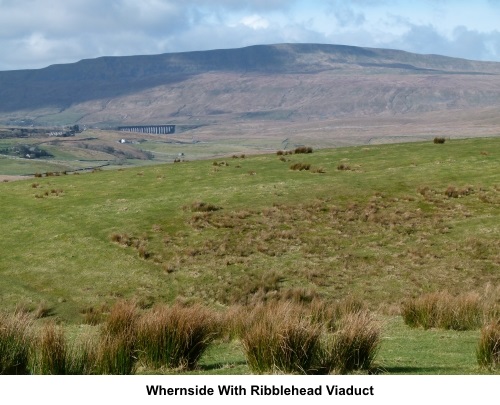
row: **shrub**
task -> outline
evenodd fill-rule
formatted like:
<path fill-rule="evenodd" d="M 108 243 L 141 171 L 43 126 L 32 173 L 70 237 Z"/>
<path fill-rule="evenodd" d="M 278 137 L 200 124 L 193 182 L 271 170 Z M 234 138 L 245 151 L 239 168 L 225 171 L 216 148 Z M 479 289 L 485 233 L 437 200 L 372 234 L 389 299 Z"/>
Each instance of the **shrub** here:
<path fill-rule="evenodd" d="M 477 361 L 480 366 L 492 368 L 496 368 L 500 366 L 500 319 L 487 324 L 482 328 L 480 338 L 476 352 Z"/>
<path fill-rule="evenodd" d="M 156 368 L 164 366 L 172 368 L 179 368 L 192 369 L 196 367 L 200 358 L 217 334 L 217 324 L 215 314 L 205 308 L 198 305 L 190 307 L 184 307 L 180 305 L 175 305 L 170 307 L 164 306 L 157 307 L 145 314 L 140 321 L 138 331 L 138 347 L 142 360 L 147 364 Z"/>
<path fill-rule="evenodd" d="M 8 315 L 0 314 L 0 374 L 28 374 L 28 363 L 32 320 L 26 313 L 18 313 L 14 315 Z"/>
<path fill-rule="evenodd" d="M 444 144 L 446 140 L 444 137 L 435 137 L 433 141 L 436 144 Z"/>

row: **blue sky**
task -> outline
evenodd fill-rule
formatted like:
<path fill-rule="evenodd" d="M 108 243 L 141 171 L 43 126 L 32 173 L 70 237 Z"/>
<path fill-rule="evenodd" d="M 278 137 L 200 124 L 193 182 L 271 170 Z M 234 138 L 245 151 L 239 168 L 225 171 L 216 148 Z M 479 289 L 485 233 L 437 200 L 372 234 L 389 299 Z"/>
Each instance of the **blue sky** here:
<path fill-rule="evenodd" d="M 131 55 L 241 47 L 251 45 L 289 42 L 296 43 L 314 42 L 400 49 L 418 53 L 432 53 L 471 59 L 500 61 L 500 0 L 426 0 L 422 1 L 394 0 L 257 0 L 245 2 L 234 0 L 0 0 L 0 70 L 39 68 L 58 63 L 67 63 L 107 55 Z"/>

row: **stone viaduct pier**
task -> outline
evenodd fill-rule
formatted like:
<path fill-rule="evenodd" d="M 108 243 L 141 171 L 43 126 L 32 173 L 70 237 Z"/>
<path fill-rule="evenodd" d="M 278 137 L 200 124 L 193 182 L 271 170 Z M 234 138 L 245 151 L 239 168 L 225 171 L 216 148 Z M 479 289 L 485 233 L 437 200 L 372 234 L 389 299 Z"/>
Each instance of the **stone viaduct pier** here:
<path fill-rule="evenodd" d="M 122 126 L 118 127 L 118 131 L 131 132 L 143 133 L 154 134 L 171 134 L 175 133 L 175 125 L 148 125 L 144 126 Z"/>

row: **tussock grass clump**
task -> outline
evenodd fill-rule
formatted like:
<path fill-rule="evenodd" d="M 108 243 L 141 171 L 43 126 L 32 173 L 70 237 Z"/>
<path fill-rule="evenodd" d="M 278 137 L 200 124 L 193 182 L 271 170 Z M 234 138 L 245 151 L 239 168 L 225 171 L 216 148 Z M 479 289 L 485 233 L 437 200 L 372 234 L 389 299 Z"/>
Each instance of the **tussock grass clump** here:
<path fill-rule="evenodd" d="M 110 237 L 111 241 L 119 244 L 123 246 L 131 246 L 133 241 L 129 235 L 121 233 L 112 233 Z"/>
<path fill-rule="evenodd" d="M 66 374 L 67 344 L 63 328 L 51 322 L 43 326 L 37 339 L 36 339 L 32 348 L 31 362 L 31 374 L 56 375 L 62 375 Z"/>
<path fill-rule="evenodd" d="M 301 374 L 342 373 L 370 369 L 380 344 L 380 328 L 368 311 L 350 301 L 329 308 L 328 303 L 317 301 L 308 305 L 280 301 L 258 306 L 250 313 L 243 328 L 242 339 L 244 350 L 250 369 L 257 373 L 297 373 Z"/>
<path fill-rule="evenodd" d="M 433 141 L 435 145 L 436 144 L 444 144 L 446 140 L 444 137 L 435 137 Z"/>
<path fill-rule="evenodd" d="M 131 301 L 121 300 L 116 303 L 111 309 L 103 328 L 104 333 L 116 336 L 117 335 L 134 335 L 136 330 L 137 323 L 140 315 L 136 303 Z"/>
<path fill-rule="evenodd" d="M 300 305 L 284 302 L 280 302 L 257 307 L 250 316 L 242 336 L 242 342 L 249 367 L 255 373 L 298 373 L 302 374 L 311 372 L 315 365 L 316 355 L 318 349 L 321 329 L 318 324 L 313 324 L 305 315 L 303 309 Z"/>
<path fill-rule="evenodd" d="M 305 154 L 312 153 L 313 151 L 312 147 L 300 146 L 301 147 L 297 147 L 294 151 L 295 154 Z"/>
<path fill-rule="evenodd" d="M 28 370 L 29 350 L 31 337 L 32 318 L 24 313 L 18 313 L 14 315 L 0 314 L 0 374 L 27 374 Z"/>
<path fill-rule="evenodd" d="M 350 171 L 351 169 L 351 167 L 349 165 L 342 163 L 337 166 L 337 170 L 342 171 Z"/>
<path fill-rule="evenodd" d="M 500 318 L 483 326 L 480 337 L 476 353 L 478 364 L 483 367 L 494 368 L 500 367 Z"/>
<path fill-rule="evenodd" d="M 194 212 L 212 212 L 217 211 L 222 209 L 222 207 L 217 206 L 213 204 L 204 202 L 195 202 L 191 204 L 191 211 Z"/>
<path fill-rule="evenodd" d="M 103 308 L 91 307 L 90 307 L 83 309 L 81 312 L 83 319 L 84 324 L 93 325 L 97 325 L 103 322 L 104 321 L 104 317 Z"/>
<path fill-rule="evenodd" d="M 137 327 L 140 315 L 137 306 L 134 302 L 126 301 L 119 301 L 112 307 L 109 315 L 102 328 L 98 343 L 97 353 L 95 354 L 96 360 L 96 364 L 95 369 L 98 374 L 132 374 L 137 360 L 136 351 Z"/>
<path fill-rule="evenodd" d="M 444 193 L 447 197 L 452 198 L 457 198 L 469 195 L 473 193 L 474 192 L 474 188 L 472 186 L 468 186 L 461 189 L 457 189 L 456 187 L 452 186 L 448 186 Z"/>
<path fill-rule="evenodd" d="M 290 166 L 290 169 L 296 171 L 310 170 L 311 166 L 310 164 L 306 163 L 301 163 L 297 162 L 299 163 L 295 163 Z"/>
<path fill-rule="evenodd" d="M 137 345 L 141 360 L 149 366 L 156 368 L 164 366 L 171 368 L 194 369 L 197 365 L 200 358 L 217 335 L 217 318 L 213 312 L 206 308 L 199 305 L 185 307 L 178 304 L 173 306 L 160 306 L 153 309 L 141 317 L 138 326 L 138 336 Z"/>
<path fill-rule="evenodd" d="M 84 334 L 83 336 L 79 336 L 74 343 L 68 346 L 65 371 L 69 375 L 85 375 L 94 374 L 96 371 L 96 358 L 98 346 L 97 345 L 98 343 L 95 336 L 88 334 Z"/>
<path fill-rule="evenodd" d="M 405 323 L 410 327 L 437 328 L 456 330 L 470 330 L 479 328 L 483 322 L 484 310 L 484 305 L 479 295 L 474 293 L 466 293 L 458 296 L 454 296 L 445 291 L 426 294 L 417 298 L 407 300 L 402 306 L 402 315 Z"/>
<path fill-rule="evenodd" d="M 348 315 L 355 314 L 368 311 L 367 310 L 366 304 L 361 300 L 355 297 L 349 296 L 341 300 L 335 301 L 327 301 L 316 298 L 311 303 L 309 307 L 311 312 L 311 316 L 313 321 L 321 324 L 325 327 L 327 331 L 333 332 L 339 329 L 339 324 L 342 319 Z"/>
<path fill-rule="evenodd" d="M 370 313 L 366 311 L 361 311 L 345 314 L 340 320 L 335 333 L 325 335 L 321 345 L 318 362 L 318 369 L 328 373 L 338 373 L 343 374 L 359 370 L 367 370 L 372 368 L 373 362 L 381 342 L 380 333 L 380 327 L 374 320 Z"/>
<path fill-rule="evenodd" d="M 122 333 L 117 335 L 105 331 L 101 335 L 97 345 L 97 349 L 95 355 L 95 373 L 100 374 L 125 375 L 132 374 L 134 370 L 137 358 L 135 348 L 135 336 Z"/>
<path fill-rule="evenodd" d="M 326 170 L 324 168 L 320 167 L 316 168 L 315 168 L 310 171 L 313 173 L 317 173 L 322 174 L 326 173 Z"/>

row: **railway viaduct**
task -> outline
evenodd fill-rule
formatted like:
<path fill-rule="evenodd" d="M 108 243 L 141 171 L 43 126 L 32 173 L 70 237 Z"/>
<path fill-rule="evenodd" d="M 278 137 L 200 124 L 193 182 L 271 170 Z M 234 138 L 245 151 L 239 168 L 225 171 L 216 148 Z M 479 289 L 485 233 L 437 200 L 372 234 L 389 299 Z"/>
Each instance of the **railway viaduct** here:
<path fill-rule="evenodd" d="M 145 133 L 152 134 L 171 134 L 175 133 L 175 125 L 143 125 L 139 126 L 122 126 L 118 127 L 118 131 L 131 132 Z"/>

